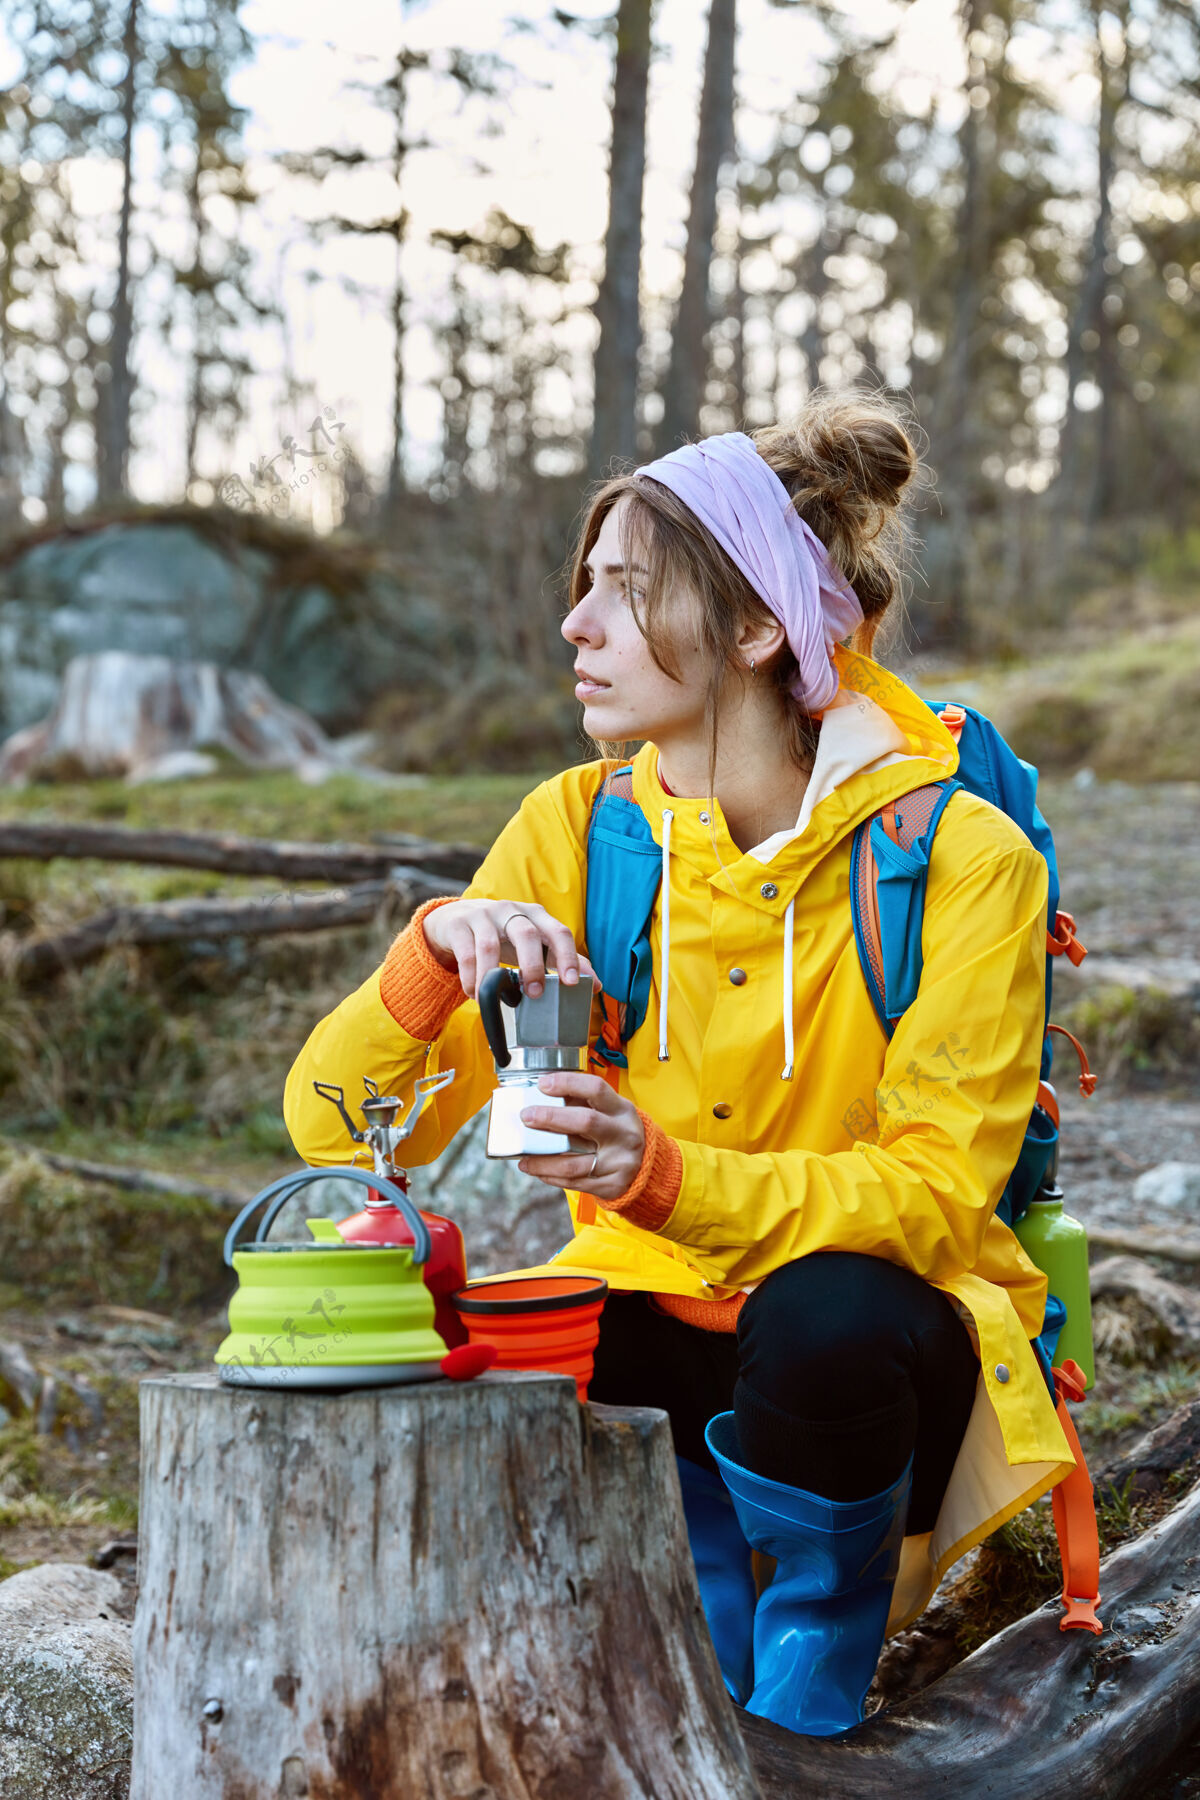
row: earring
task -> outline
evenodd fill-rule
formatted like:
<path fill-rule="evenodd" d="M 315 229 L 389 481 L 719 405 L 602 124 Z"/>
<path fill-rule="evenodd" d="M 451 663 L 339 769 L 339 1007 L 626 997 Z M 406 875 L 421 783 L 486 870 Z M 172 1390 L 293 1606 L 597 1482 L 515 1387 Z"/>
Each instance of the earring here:
<path fill-rule="evenodd" d="M 756 661 L 751 658 L 750 665 L 752 675 L 756 675 Z"/>

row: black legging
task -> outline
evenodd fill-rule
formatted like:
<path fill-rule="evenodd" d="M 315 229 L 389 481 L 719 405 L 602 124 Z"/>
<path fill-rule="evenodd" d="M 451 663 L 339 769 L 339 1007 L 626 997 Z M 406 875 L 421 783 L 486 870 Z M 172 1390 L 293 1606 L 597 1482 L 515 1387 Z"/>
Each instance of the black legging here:
<path fill-rule="evenodd" d="M 969 1336 L 948 1297 L 918 1276 L 885 1260 L 858 1253 L 831 1251 L 809 1255 L 774 1271 L 747 1297 L 735 1336 L 690 1326 L 660 1311 L 647 1293 L 613 1293 L 605 1305 L 589 1398 L 600 1402 L 659 1407 L 668 1413 L 677 1454 L 714 1469 L 702 1432 L 715 1413 L 734 1409 L 742 1459 L 752 1471 L 838 1502 L 864 1498 L 891 1486 L 913 1456 L 913 1484 L 906 1529 L 912 1534 L 930 1530 L 934 1524 L 973 1405 L 980 1366 Z"/>

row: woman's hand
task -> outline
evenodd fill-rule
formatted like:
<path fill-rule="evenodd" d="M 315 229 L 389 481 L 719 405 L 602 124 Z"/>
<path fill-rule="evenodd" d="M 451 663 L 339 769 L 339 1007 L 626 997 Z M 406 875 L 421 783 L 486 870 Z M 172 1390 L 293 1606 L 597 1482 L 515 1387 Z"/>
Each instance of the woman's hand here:
<path fill-rule="evenodd" d="M 554 1186 L 585 1192 L 603 1202 L 615 1199 L 626 1190 L 639 1172 L 645 1148 L 645 1134 L 639 1113 L 630 1101 L 617 1094 L 603 1078 L 580 1071 L 557 1071 L 541 1075 L 538 1085 L 543 1094 L 564 1096 L 569 1103 L 563 1107 L 526 1107 L 520 1115 L 526 1125 L 586 1139 L 595 1148 L 580 1152 L 521 1158 L 518 1165 L 522 1171 Z"/>
<path fill-rule="evenodd" d="M 590 963 L 578 950 L 571 930 L 537 904 L 510 900 L 471 899 L 438 906 L 424 916 L 423 926 L 426 940 L 433 955 L 447 968 L 456 969 L 463 989 L 470 998 L 477 998 L 479 986 L 488 971 L 506 961 L 516 961 L 524 991 L 534 998 L 542 992 L 548 959 L 566 985 L 575 985 L 581 978 L 596 981 Z"/>

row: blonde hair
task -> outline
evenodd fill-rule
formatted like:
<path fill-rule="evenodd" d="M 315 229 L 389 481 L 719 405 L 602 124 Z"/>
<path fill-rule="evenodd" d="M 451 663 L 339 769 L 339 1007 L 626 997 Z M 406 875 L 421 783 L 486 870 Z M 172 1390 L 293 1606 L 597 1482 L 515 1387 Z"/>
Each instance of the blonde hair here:
<path fill-rule="evenodd" d="M 770 425 L 749 433 L 758 451 L 783 482 L 799 514 L 815 532 L 858 595 L 865 619 L 850 638 L 853 650 L 869 656 L 884 617 L 895 604 L 902 614 L 907 536 L 901 511 L 920 468 L 918 454 L 900 409 L 880 397 L 851 390 L 815 390 L 792 425 Z M 687 589 L 698 603 L 701 640 L 711 659 L 706 714 L 710 737 L 710 788 L 714 777 L 721 694 L 729 678 L 751 679 L 736 648 L 742 627 L 774 620 L 765 603 L 701 522 L 671 490 L 631 472 L 607 480 L 594 494 L 571 562 L 568 596 L 572 609 L 589 590 L 591 577 L 583 566 L 613 505 L 630 498 L 621 522 L 621 549 L 634 616 L 657 666 L 677 678 L 669 618 L 671 596 Z M 820 724 L 788 691 L 798 666 L 787 643 L 759 670 L 777 690 L 789 754 L 798 767 L 812 768 Z M 648 572 L 637 584 L 645 596 L 639 606 L 633 604 L 629 568 L 636 541 Z M 620 746 L 598 743 L 601 755 L 620 754 Z"/>

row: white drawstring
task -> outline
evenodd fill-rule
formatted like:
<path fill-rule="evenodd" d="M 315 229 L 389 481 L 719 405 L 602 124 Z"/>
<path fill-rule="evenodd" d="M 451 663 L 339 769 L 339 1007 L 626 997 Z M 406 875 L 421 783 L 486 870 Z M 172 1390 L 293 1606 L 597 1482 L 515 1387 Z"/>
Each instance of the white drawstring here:
<path fill-rule="evenodd" d="M 663 1061 L 671 1059 L 668 1044 L 668 1007 L 670 976 L 670 842 L 673 810 L 662 809 L 661 960 L 658 1060 Z M 794 1062 L 793 926 L 795 898 L 787 906 L 784 917 L 783 974 L 783 1009 L 785 1062 L 780 1079 L 793 1080 Z"/>
<path fill-rule="evenodd" d="M 794 898 L 787 905 L 784 918 L 783 983 L 783 1011 L 785 1054 L 785 1065 L 780 1078 L 790 1082 L 793 1078 L 794 1057 L 793 978 L 793 926 Z"/>
<path fill-rule="evenodd" d="M 662 815 L 661 946 L 661 972 L 658 1057 L 660 1061 L 670 1060 L 667 1036 L 670 942 L 670 836 L 673 811 L 664 808 Z"/>

